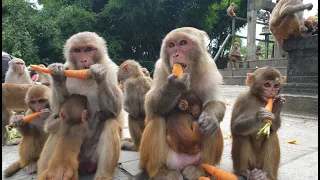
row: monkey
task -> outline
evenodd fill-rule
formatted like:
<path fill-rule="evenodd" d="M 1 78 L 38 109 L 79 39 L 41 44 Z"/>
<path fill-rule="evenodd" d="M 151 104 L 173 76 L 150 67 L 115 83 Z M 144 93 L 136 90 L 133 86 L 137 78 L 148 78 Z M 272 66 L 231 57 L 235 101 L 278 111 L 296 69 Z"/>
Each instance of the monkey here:
<path fill-rule="evenodd" d="M 261 55 L 262 55 L 261 50 L 261 46 L 258 45 L 256 48 L 256 60 L 259 60 Z"/>
<path fill-rule="evenodd" d="M 9 124 L 13 114 L 13 111 L 25 111 L 28 107 L 26 101 L 25 103 L 25 99 L 27 92 L 32 86 L 31 84 L 18 84 L 6 83 L 2 83 L 2 145 L 6 144 L 5 133 L 6 131 L 5 126 Z M 17 141 L 16 143 L 13 144 L 17 144 Z"/>
<path fill-rule="evenodd" d="M 133 60 L 126 60 L 119 66 L 118 73 L 118 78 L 120 82 L 124 87 L 124 109 L 128 114 L 128 121 L 129 131 L 132 141 L 130 139 L 126 139 L 122 142 L 121 147 L 122 150 L 138 151 L 140 144 L 141 136 L 145 126 L 144 121 L 145 117 L 145 113 L 144 106 L 145 95 L 150 88 L 152 83 L 152 79 L 144 73 L 142 68 L 139 63 Z"/>
<path fill-rule="evenodd" d="M 283 40 L 287 39 L 293 36 L 293 37 L 297 37 L 301 36 L 301 34 L 299 30 L 299 28 L 303 23 L 303 11 L 307 9 L 307 10 L 311 10 L 313 7 L 312 3 L 304 4 L 303 5 L 301 0 L 279 0 L 272 11 L 269 22 L 270 30 L 275 38 L 278 44 L 279 48 L 283 51 Z M 285 53 L 286 55 L 287 57 L 287 53 Z"/>
<path fill-rule="evenodd" d="M 192 155 L 197 155 L 200 151 L 200 134 L 198 130 L 199 125 L 196 121 L 200 114 L 202 104 L 200 99 L 195 93 L 190 93 L 185 97 L 180 99 L 178 106 L 178 111 L 175 111 L 169 114 L 167 118 L 167 134 L 166 139 L 169 145 L 175 152 L 180 153 L 184 153 Z M 179 111 L 185 111 L 181 113 Z"/>
<path fill-rule="evenodd" d="M 281 87 L 282 85 L 280 72 L 274 68 L 269 66 L 256 69 L 252 75 L 248 76 L 247 83 L 250 88 L 249 90 L 240 94 L 235 102 L 232 112 L 230 125 L 232 138 L 232 152 L 231 150 L 234 172 L 240 175 L 246 176 L 248 180 L 265 179 L 276 180 L 280 161 L 280 149 L 277 131 L 280 127 L 281 123 L 280 114 L 286 99 L 280 95 Z M 272 122 L 269 139 L 265 136 L 261 136 L 257 139 L 257 133 L 265 124 L 265 119 L 271 120 Z M 269 98 L 273 98 L 274 100 L 272 112 L 268 111 L 265 107 Z"/>
<path fill-rule="evenodd" d="M 223 138 L 219 123 L 223 120 L 226 107 L 220 88 L 222 83 L 222 77 L 215 63 L 206 49 L 206 42 L 208 42 L 208 36 L 206 32 L 192 27 L 182 27 L 170 31 L 163 39 L 160 52 L 160 57 L 156 62 L 152 85 L 145 98 L 145 109 L 146 115 L 145 122 L 146 126 L 141 139 L 140 150 L 140 168 L 147 172 L 149 178 L 156 179 L 196 179 L 205 173 L 200 166 L 201 163 L 218 164 L 221 159 L 223 147 Z M 182 93 L 187 95 L 192 92 L 196 94 L 201 100 L 202 104 L 200 116 L 197 120 L 201 137 L 201 151 L 196 155 L 179 154 L 173 151 L 169 146 L 166 140 L 167 124 L 167 116 L 170 112 L 174 112 Z M 177 74 L 171 74 L 174 63 L 180 63 L 184 69 L 184 73 L 181 78 L 177 78 Z"/>
<path fill-rule="evenodd" d="M 44 170 L 48 168 L 48 164 L 53 154 L 53 150 L 58 141 L 59 128 L 62 121 L 58 114 L 62 103 L 72 94 L 77 94 L 86 96 L 88 100 L 88 115 L 87 120 L 89 128 L 89 136 L 83 141 L 78 159 L 79 166 L 78 170 L 81 175 L 95 172 L 95 179 L 112 179 L 116 165 L 117 166 L 120 154 L 120 148 L 124 116 L 123 105 L 122 98 L 123 100 L 122 92 L 118 86 L 117 75 L 117 65 L 108 57 L 106 41 L 96 33 L 92 32 L 80 32 L 71 36 L 66 42 L 63 49 L 64 57 L 66 61 L 65 64 L 57 63 L 50 64 L 48 68 L 55 74 L 51 74 L 53 81 L 50 88 L 52 92 L 49 101 L 52 113 L 46 120 L 44 130 L 50 134 L 41 153 L 38 163 L 38 173 L 41 174 Z M 77 70 L 82 69 L 88 69 L 88 79 L 85 80 L 81 79 L 67 77 L 63 74 L 65 69 Z M 58 167 L 63 165 L 63 171 L 76 168 L 75 164 L 64 164 L 61 162 L 57 162 Z M 56 171 L 49 169 L 47 173 L 51 174 Z"/>
<path fill-rule="evenodd" d="M 80 153 L 81 146 L 84 139 L 88 136 L 89 128 L 87 120 L 87 100 L 86 96 L 79 95 L 77 94 L 73 94 L 65 101 L 61 107 L 59 114 L 62 120 L 60 124 L 59 133 L 59 138 L 55 147 L 51 158 L 48 164 L 48 169 L 44 170 L 39 176 L 38 180 L 55 179 L 67 179 L 78 180 L 78 163 L 77 159 Z M 72 169 L 66 169 L 66 171 L 62 168 L 67 168 L 67 164 L 71 164 Z M 64 156 L 60 155 L 64 153 Z"/>
<path fill-rule="evenodd" d="M 15 58 L 8 62 L 9 66 L 9 68 L 7 72 L 6 73 L 5 79 L 5 83 L 24 84 L 33 84 L 33 81 L 32 81 L 29 73 L 25 65 L 25 63 L 22 59 L 18 58 Z"/>
<path fill-rule="evenodd" d="M 232 68 L 235 68 L 235 65 L 236 61 L 241 60 L 240 44 L 239 42 L 235 42 L 230 51 L 228 56 L 232 64 Z"/>
<path fill-rule="evenodd" d="M 227 12 L 228 16 L 235 17 L 236 15 L 235 11 L 234 13 L 235 4 L 233 3 L 231 3 L 227 9 Z"/>
<path fill-rule="evenodd" d="M 53 80 L 52 79 L 51 75 L 50 74 L 38 71 L 37 74 L 38 72 L 38 76 L 35 82 L 40 82 L 40 83 L 49 87 L 50 87 L 50 84 L 51 86 Z M 44 64 L 39 64 L 38 66 L 45 68 L 47 66 L 42 65 Z"/>
<path fill-rule="evenodd" d="M 50 114 L 48 99 L 50 95 L 50 90 L 47 86 L 41 85 L 33 85 L 27 92 L 26 96 L 24 99 L 28 107 L 26 111 L 25 115 L 29 115 L 36 112 L 40 112 L 40 116 L 27 123 L 23 123 L 23 115 L 17 115 L 13 116 L 12 122 L 12 126 L 17 128 L 20 133 L 22 137 L 18 148 L 19 160 L 15 162 L 7 168 L 6 168 L 4 172 L 4 176 L 7 177 L 11 176 L 17 172 L 20 168 L 24 169 L 26 173 L 30 174 L 36 172 L 37 168 L 37 164 L 36 164 L 44 144 L 46 140 L 47 136 L 43 129 L 44 121 Z"/>
<path fill-rule="evenodd" d="M 313 35 L 316 31 L 316 27 L 318 26 L 318 22 L 314 16 L 309 16 L 306 20 L 305 18 L 303 25 L 301 25 L 299 30 L 302 35 L 304 36 L 308 36 Z"/>

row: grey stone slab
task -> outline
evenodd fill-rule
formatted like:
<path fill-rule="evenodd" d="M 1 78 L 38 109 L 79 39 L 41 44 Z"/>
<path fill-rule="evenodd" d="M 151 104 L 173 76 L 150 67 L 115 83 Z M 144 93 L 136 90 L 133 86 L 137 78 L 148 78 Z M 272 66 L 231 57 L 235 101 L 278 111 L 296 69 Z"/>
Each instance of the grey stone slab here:
<path fill-rule="evenodd" d="M 120 154 L 119 163 L 129 162 L 130 161 L 138 160 L 140 158 L 140 154 L 139 152 L 131 151 L 127 151 L 121 150 Z"/>
<path fill-rule="evenodd" d="M 135 176 L 140 173 L 141 173 L 141 169 L 139 167 L 139 159 L 137 160 L 129 161 L 122 163 L 121 162 L 121 167 L 129 173 L 134 176 Z"/>

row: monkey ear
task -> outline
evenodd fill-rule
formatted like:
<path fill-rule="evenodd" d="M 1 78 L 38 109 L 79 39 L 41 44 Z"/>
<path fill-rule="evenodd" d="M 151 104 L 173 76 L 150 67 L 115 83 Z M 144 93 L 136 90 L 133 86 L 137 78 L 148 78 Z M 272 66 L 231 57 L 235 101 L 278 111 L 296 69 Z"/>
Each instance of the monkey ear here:
<path fill-rule="evenodd" d="M 253 82 L 253 73 L 247 73 L 247 75 L 246 84 L 251 87 Z"/>
<path fill-rule="evenodd" d="M 83 110 L 81 114 L 81 119 L 82 121 L 86 121 L 87 119 L 87 110 Z"/>
<path fill-rule="evenodd" d="M 63 120 L 65 117 L 65 115 L 63 111 L 61 110 L 59 114 L 59 115 Z"/>
<path fill-rule="evenodd" d="M 125 64 L 122 66 L 125 71 L 127 72 L 131 71 L 130 70 L 129 64 Z"/>

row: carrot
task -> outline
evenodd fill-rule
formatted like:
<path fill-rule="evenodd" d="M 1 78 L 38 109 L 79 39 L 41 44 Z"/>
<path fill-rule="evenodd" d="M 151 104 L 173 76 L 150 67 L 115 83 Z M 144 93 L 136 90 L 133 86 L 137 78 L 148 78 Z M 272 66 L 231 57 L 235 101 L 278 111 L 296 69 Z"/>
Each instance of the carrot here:
<path fill-rule="evenodd" d="M 264 120 L 266 124 L 262 127 L 264 128 L 261 128 L 257 134 L 257 138 L 262 134 L 266 134 L 268 139 L 269 135 L 270 135 L 270 128 L 272 124 L 272 121 L 268 119 L 266 119 Z M 269 98 L 266 106 L 265 107 L 267 110 L 272 111 L 273 105 L 273 98 Z"/>
<path fill-rule="evenodd" d="M 85 69 L 86 70 L 65 70 L 65 76 L 70 77 L 82 79 L 87 79 L 88 77 L 89 70 Z M 54 74 L 49 68 L 45 68 L 38 66 L 34 65 L 30 65 L 30 67 L 38 71 L 44 72 L 47 73 Z"/>
<path fill-rule="evenodd" d="M 40 112 L 37 112 L 26 116 L 23 118 L 23 122 L 27 123 L 36 118 L 40 115 Z"/>
<path fill-rule="evenodd" d="M 122 83 L 119 84 L 120 89 L 123 89 L 124 87 Z"/>
<path fill-rule="evenodd" d="M 210 180 L 210 178 L 201 176 L 201 177 L 198 178 L 198 180 Z"/>
<path fill-rule="evenodd" d="M 183 74 L 183 69 L 181 65 L 182 64 L 175 63 L 177 64 L 174 64 L 173 68 L 172 73 L 177 75 L 179 79 L 180 78 L 181 78 Z"/>
<path fill-rule="evenodd" d="M 217 168 L 214 166 L 207 164 L 202 164 L 202 167 L 210 174 L 215 178 L 221 180 L 238 180 L 238 177 L 234 174 L 225 170 L 224 170 Z"/>

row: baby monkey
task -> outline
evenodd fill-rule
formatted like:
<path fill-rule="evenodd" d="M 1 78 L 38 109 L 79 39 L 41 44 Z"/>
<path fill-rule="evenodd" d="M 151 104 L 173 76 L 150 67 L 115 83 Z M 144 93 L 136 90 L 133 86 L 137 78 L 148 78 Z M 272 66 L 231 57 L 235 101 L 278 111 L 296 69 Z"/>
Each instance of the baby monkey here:
<path fill-rule="evenodd" d="M 88 134 L 87 109 L 87 100 L 86 96 L 79 95 L 77 94 L 73 94 L 65 101 L 61 107 L 59 114 L 62 121 L 61 122 L 59 130 L 59 138 L 56 145 L 52 156 L 48 164 L 48 168 L 40 174 L 39 179 L 65 179 L 78 180 L 78 157 L 80 152 L 80 148 L 84 140 Z M 59 165 L 63 164 L 63 166 Z"/>
<path fill-rule="evenodd" d="M 170 114 L 167 119 L 167 128 L 168 126 L 166 140 L 169 145 L 175 152 L 180 153 L 185 153 L 191 155 L 197 155 L 200 151 L 200 141 L 201 137 L 198 129 L 199 125 L 196 120 L 200 115 L 202 103 L 200 98 L 194 93 L 190 93 L 187 95 L 183 96 L 179 101 L 178 107 L 176 107 L 176 110 Z"/>

